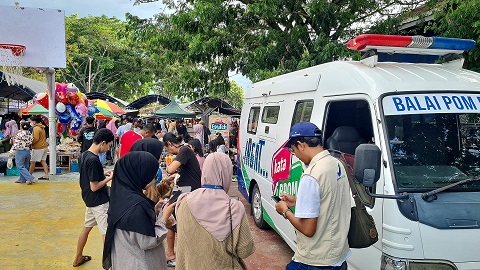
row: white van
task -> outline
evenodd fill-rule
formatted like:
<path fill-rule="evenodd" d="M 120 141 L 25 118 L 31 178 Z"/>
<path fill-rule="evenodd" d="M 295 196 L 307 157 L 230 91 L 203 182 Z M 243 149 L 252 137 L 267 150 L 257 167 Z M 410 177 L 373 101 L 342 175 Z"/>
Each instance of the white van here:
<path fill-rule="evenodd" d="M 245 99 L 240 123 L 238 161 L 238 177 L 239 189 L 252 206 L 252 212 L 256 225 L 261 228 L 272 227 L 294 250 L 296 242 L 295 230 L 289 222 L 276 213 L 272 195 L 286 193 L 296 195 L 304 165 L 284 148 L 292 125 L 301 121 L 311 121 L 322 129 L 324 147 L 353 155 L 359 144 L 377 145 L 380 153 L 378 178 L 363 182 L 360 171 L 353 171 L 357 177 L 360 196 L 370 214 L 374 217 L 380 240 L 372 246 L 364 249 L 352 249 L 352 256 L 348 259 L 349 269 L 374 270 L 380 269 L 423 270 L 480 269 L 480 181 L 476 181 L 480 176 L 480 74 L 462 68 L 461 53 L 475 46 L 474 41 L 454 39 L 373 35 L 362 35 L 348 43 L 349 48 L 364 51 L 364 59 L 360 61 L 338 61 L 324 64 L 283 75 L 253 84 Z M 440 65 L 437 60 L 440 56 L 444 61 Z"/>

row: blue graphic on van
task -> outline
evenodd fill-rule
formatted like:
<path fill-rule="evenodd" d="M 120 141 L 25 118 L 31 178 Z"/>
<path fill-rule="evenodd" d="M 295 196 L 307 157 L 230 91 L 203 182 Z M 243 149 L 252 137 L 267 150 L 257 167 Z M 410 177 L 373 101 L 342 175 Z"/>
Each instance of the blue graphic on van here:
<path fill-rule="evenodd" d="M 265 144 L 265 140 L 260 139 L 258 142 L 254 142 L 251 138 L 247 140 L 245 147 L 244 164 L 252 169 L 264 177 L 268 177 L 268 173 L 266 169 L 261 168 L 260 162 L 262 154 L 263 147 Z"/>

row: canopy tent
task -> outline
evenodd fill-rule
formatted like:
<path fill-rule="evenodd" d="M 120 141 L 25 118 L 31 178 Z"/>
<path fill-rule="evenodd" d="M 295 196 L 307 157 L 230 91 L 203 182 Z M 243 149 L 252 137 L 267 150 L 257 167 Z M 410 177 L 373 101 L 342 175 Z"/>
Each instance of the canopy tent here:
<path fill-rule="evenodd" d="M 205 97 L 192 102 L 185 107 L 185 108 L 193 111 L 197 111 L 205 115 L 210 113 L 215 110 L 222 114 L 234 116 L 235 115 L 240 115 L 241 111 L 223 100 L 218 98 L 213 98 Z"/>
<path fill-rule="evenodd" d="M 178 104 L 178 103 L 173 100 L 170 103 L 163 108 L 155 112 L 154 111 L 154 115 L 165 117 L 174 118 L 194 118 L 196 115 L 194 113 L 190 113 L 182 109 Z"/>
<path fill-rule="evenodd" d="M 0 81 L 0 97 L 8 99 L 19 100 L 26 102 L 32 99 L 38 93 L 46 92 L 47 86 L 46 82 L 39 81 L 24 77 L 21 77 L 21 81 L 23 82 L 23 85 L 8 85 L 6 81 Z M 3 75 L 2 70 L 0 72 L 0 79 Z"/>

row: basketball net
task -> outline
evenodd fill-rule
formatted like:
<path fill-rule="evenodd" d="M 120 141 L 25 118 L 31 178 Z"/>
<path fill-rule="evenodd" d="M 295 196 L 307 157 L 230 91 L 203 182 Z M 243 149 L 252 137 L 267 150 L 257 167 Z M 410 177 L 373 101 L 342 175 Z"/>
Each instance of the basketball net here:
<path fill-rule="evenodd" d="M 6 81 L 8 85 L 23 85 L 22 76 L 23 72 L 22 63 L 23 58 L 23 54 L 25 50 L 25 46 L 20 45 L 8 44 L 0 44 L 0 64 L 2 67 L 2 77 L 0 82 Z"/>

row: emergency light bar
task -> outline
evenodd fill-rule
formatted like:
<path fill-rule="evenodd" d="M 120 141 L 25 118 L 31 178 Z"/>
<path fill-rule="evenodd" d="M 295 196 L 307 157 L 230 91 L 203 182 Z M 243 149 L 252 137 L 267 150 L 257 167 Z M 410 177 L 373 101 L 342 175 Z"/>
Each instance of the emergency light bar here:
<path fill-rule="evenodd" d="M 444 55 L 452 53 L 459 54 L 471 49 L 475 46 L 475 41 L 471 40 L 453 38 L 435 37 L 411 36 L 388 35 L 372 34 L 364 34 L 358 36 L 347 43 L 347 48 L 352 50 L 363 51 L 368 51 L 373 49 L 378 52 L 385 53 L 417 54 L 430 55 Z"/>

